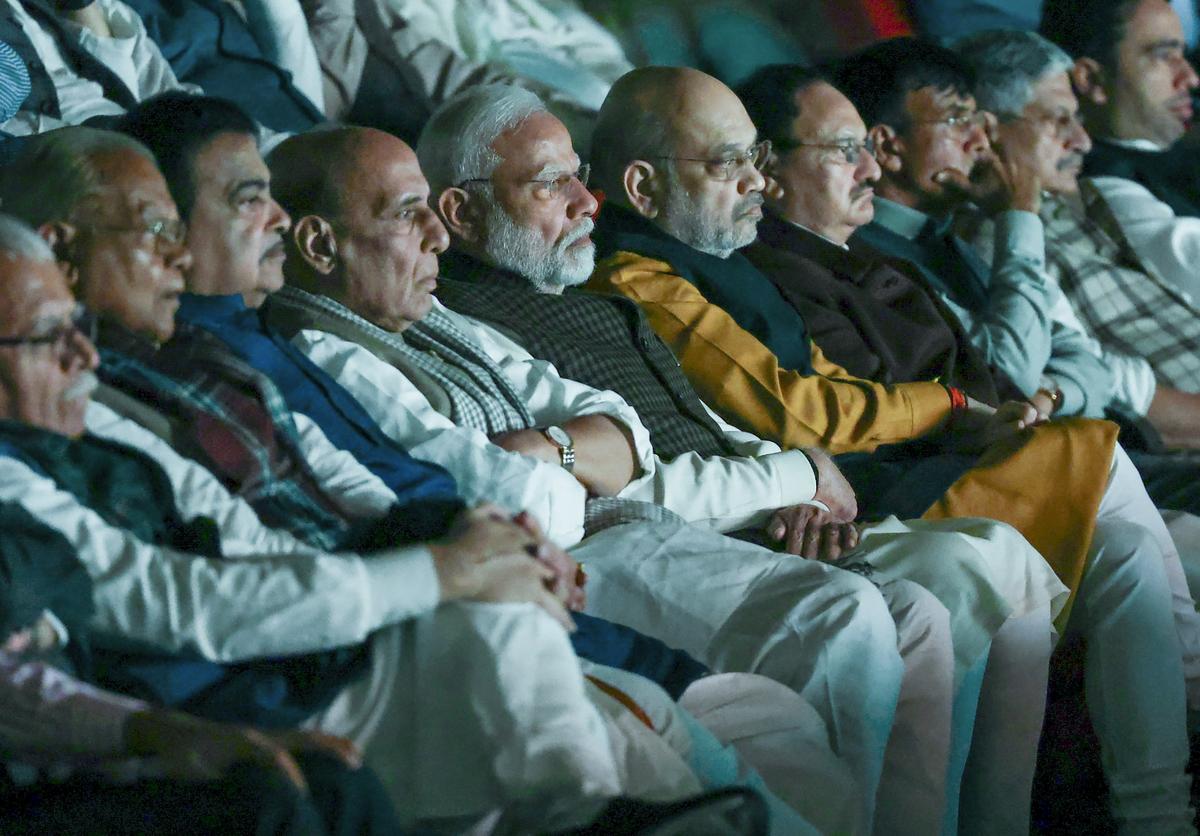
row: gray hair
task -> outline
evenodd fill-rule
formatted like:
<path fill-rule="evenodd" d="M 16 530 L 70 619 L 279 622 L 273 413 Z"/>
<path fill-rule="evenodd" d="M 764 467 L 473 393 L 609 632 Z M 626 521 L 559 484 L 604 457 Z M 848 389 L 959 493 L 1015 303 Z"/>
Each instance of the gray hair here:
<path fill-rule="evenodd" d="M 29 226 L 13 216 L 0 213 L 0 257 L 19 258 L 38 263 L 55 262 L 54 254 L 47 242 L 42 238 Z"/>
<path fill-rule="evenodd" d="M 50 222 L 70 220 L 81 201 L 98 190 L 97 157 L 120 151 L 132 151 L 153 162 L 154 158 L 150 151 L 137 141 L 123 134 L 74 125 L 28 138 L 24 147 L 17 157 L 0 175 L 0 208 L 34 227 Z"/>
<path fill-rule="evenodd" d="M 955 43 L 954 48 L 971 67 L 975 74 L 974 94 L 979 107 L 1003 119 L 1019 116 L 1033 97 L 1032 87 L 1045 77 L 1066 71 L 1074 65 L 1072 59 L 1060 48 L 1034 32 L 1013 30 L 991 30 L 966 37 Z"/>
<path fill-rule="evenodd" d="M 538 113 L 548 111 L 545 103 L 531 91 L 509 84 L 476 85 L 451 98 L 435 111 L 422 131 L 415 150 L 422 170 L 435 195 L 468 179 L 485 179 L 490 177 L 502 160 L 491 147 L 500 135 Z"/>

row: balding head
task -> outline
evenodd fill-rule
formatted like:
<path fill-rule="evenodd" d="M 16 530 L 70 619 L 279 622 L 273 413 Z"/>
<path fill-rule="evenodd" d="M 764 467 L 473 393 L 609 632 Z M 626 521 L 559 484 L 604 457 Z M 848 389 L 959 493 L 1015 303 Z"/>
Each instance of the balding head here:
<path fill-rule="evenodd" d="M 740 100 L 725 84 L 706 74 L 690 68 L 650 67 L 631 71 L 616 82 L 600 110 L 593 145 L 598 183 L 611 199 L 634 210 L 686 244 L 721 258 L 754 240 L 765 182 L 755 165 L 765 163 L 765 150 L 756 145 L 756 129 Z"/>
<path fill-rule="evenodd" d="M 287 239 L 288 253 L 284 274 L 289 283 L 313 293 L 327 295 L 385 330 L 401 331 L 428 314 L 437 277 L 437 256 L 447 245 L 446 231 L 429 205 L 429 189 L 412 149 L 396 137 L 376 129 L 350 127 L 298 135 L 283 142 L 268 159 L 277 198 L 295 220 Z"/>
<path fill-rule="evenodd" d="M 71 126 L 31 138 L 19 158 L 5 170 L 0 187 L 0 200 L 8 211 L 34 226 L 55 248 L 60 262 L 66 265 L 77 295 L 92 311 L 152 340 L 164 341 L 174 332 L 174 316 L 183 287 L 183 273 L 191 264 L 175 205 L 148 149 L 122 134 Z"/>

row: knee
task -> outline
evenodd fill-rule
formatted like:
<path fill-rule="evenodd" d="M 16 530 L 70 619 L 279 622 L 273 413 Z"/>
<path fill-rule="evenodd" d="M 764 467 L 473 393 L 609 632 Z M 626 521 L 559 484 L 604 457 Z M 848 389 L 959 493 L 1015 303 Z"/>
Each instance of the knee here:
<path fill-rule="evenodd" d="M 898 580 L 887 584 L 881 589 L 901 647 L 910 647 L 916 645 L 951 647 L 950 615 L 948 609 L 930 592 L 912 581 Z"/>
<path fill-rule="evenodd" d="M 1133 594 L 1143 591 L 1161 591 L 1165 596 L 1169 593 L 1162 553 L 1156 539 L 1149 530 L 1135 523 L 1110 520 L 1099 520 L 1094 530 L 1089 564 L 1083 577 L 1082 590 L 1084 594 L 1110 591 Z"/>

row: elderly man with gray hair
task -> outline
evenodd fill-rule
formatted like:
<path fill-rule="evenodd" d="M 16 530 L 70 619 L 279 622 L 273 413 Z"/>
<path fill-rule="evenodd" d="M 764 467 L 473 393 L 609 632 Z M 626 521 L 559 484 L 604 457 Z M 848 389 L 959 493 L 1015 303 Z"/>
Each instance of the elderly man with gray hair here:
<path fill-rule="evenodd" d="M 787 451 L 723 423 L 707 408 L 635 304 L 612 296 L 600 297 L 570 289 L 585 276 L 595 253 L 588 235 L 597 203 L 581 182 L 587 178 L 561 125 L 536 100 L 518 91 L 478 89 L 445 105 L 428 124 L 417 149 L 433 187 L 437 209 L 450 232 L 451 250 L 442 258 L 438 295 L 453 309 L 490 323 L 474 325 L 478 338 L 509 375 L 550 362 L 569 378 L 616 392 L 635 407 L 653 442 L 654 470 L 641 472 L 618 496 L 651 498 L 689 520 L 809 557 L 825 556 L 828 543 L 849 554 L 845 565 L 871 567 L 887 600 L 896 594 L 894 580 L 916 581 L 935 593 L 950 610 L 955 645 L 976 631 L 970 622 L 998 615 L 986 607 L 960 607 L 955 590 L 974 584 L 958 572 L 970 562 L 957 539 L 972 523 L 927 526 L 892 522 L 865 531 L 861 545 L 839 540 L 856 514 L 852 493 L 828 457 L 818 449 Z M 650 632 L 679 630 L 679 641 L 702 641 L 699 651 L 723 665 L 756 665 L 753 669 L 781 679 L 779 654 L 757 651 L 760 587 L 743 583 L 745 574 L 786 569 L 800 593 L 800 579 L 818 567 L 772 557 L 732 540 L 687 543 L 676 537 L 674 551 L 660 549 L 654 560 L 602 554 L 587 558 L 598 569 L 592 597 L 597 607 L 622 607 L 626 617 Z M 876 828 L 935 829 L 956 810 L 961 761 L 946 767 L 946 749 L 936 756 L 931 747 L 948 745 L 925 736 L 907 764 L 891 758 L 901 749 L 889 747 L 875 820 Z M 954 731 L 968 734 L 984 660 L 971 654 L 959 656 Z M 1035 646 L 1047 636 L 1029 625 L 1046 617 L 1038 602 L 1012 600 L 1012 636 L 1027 648 L 1021 664 L 1034 670 Z M 818 497 L 836 510 L 830 515 L 797 498 L 764 489 L 763 477 L 773 472 L 784 488 L 796 487 L 815 464 L 820 475 Z M 1009 528 L 991 527 L 976 555 L 989 565 L 991 549 L 1004 540 L 1005 567 L 1038 576 L 1044 562 L 1013 563 L 1010 556 L 1022 548 Z M 1016 674 L 996 676 L 1028 696 L 1032 717 L 1040 713 L 1041 688 Z M 803 631 L 813 592 L 788 597 L 795 609 L 787 619 Z M 710 618 L 735 606 L 743 647 L 732 653 L 727 617 Z M 895 747 L 910 747 L 909 725 L 901 710 L 892 738 Z M 882 559 L 877 533 L 898 532 L 890 559 Z M 975 740 L 1010 738 L 985 721 Z M 845 575 L 825 573 L 825 594 L 846 584 Z M 785 680 L 808 696 L 812 684 L 789 672 Z M 1032 748 L 1023 741 L 1012 761 L 1032 762 Z M 921 565 L 955 568 L 935 580 Z M 990 573 L 988 582 L 1003 600 L 1005 583 Z M 696 635 L 701 616 L 716 629 L 709 635 Z M 658 616 L 663 612 L 685 614 L 690 625 Z M 795 645 L 791 663 L 801 662 L 806 645 Z M 772 607 L 786 605 L 776 585 Z M 903 654 L 906 619 L 898 616 Z M 738 562 L 716 559 L 736 550 Z M 911 662 L 903 687 L 913 687 Z M 638 602 L 629 593 L 636 588 L 646 598 Z M 997 764 L 984 755 L 976 763 Z M 939 540 L 920 541 L 937 531 Z"/>
<path fill-rule="evenodd" d="M 975 72 L 974 92 L 980 107 L 998 116 L 997 138 L 1005 153 L 1036 169 L 1046 193 L 1040 212 L 1045 231 L 1046 271 L 1058 287 L 1049 291 L 1049 315 L 1088 335 L 1093 350 L 1113 376 L 1113 407 L 1146 418 L 1168 447 L 1194 448 L 1200 445 L 1200 302 L 1173 284 L 1130 246 L 1105 202 L 1090 181 L 1078 179 L 1084 156 L 1092 144 L 1079 119 L 1079 105 L 1068 76 L 1074 62 L 1063 50 L 1033 32 L 999 30 L 970 36 L 956 47 Z M 992 224 L 968 222 L 962 230 L 986 258 L 991 258 Z"/>

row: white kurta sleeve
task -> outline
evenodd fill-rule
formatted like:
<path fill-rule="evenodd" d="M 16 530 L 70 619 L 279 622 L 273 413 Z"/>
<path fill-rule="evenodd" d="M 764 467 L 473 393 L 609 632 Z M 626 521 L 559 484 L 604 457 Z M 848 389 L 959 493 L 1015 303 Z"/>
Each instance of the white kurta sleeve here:
<path fill-rule="evenodd" d="M 764 523 L 775 510 L 811 500 L 817 487 L 815 475 L 809 459 L 799 450 L 782 451 L 778 445 L 733 427 L 704 405 L 706 410 L 722 430 L 738 455 L 706 457 L 693 453 L 684 454 L 668 462 L 659 461 L 653 475 L 636 480 L 621 493 L 622 497 L 662 504 L 689 521 L 704 524 L 719 531 L 729 531 Z"/>
<path fill-rule="evenodd" d="M 1200 233 L 1200 218 L 1176 215 L 1170 206 L 1161 201 L 1142 185 L 1131 180 L 1115 177 L 1097 177 L 1089 180 L 1108 206 L 1130 245 L 1141 260 L 1158 271 L 1168 283 L 1195 299 L 1200 300 Z"/>
<path fill-rule="evenodd" d="M 191 651 L 219 662 L 298 653 L 359 643 L 376 629 L 434 609 L 441 595 L 430 552 L 421 546 L 384 551 L 365 558 L 348 554 L 327 554 L 297 541 L 289 533 L 265 527 L 246 503 L 231 496 L 207 470 L 175 453 L 156 435 L 94 403 L 88 413 L 89 431 L 131 445 L 153 458 L 167 474 L 181 517 L 209 516 L 218 524 L 224 559 L 208 559 L 148 543 L 106 521 L 48 479 L 12 458 L 0 458 L 0 501 L 19 502 L 31 515 L 63 534 L 78 553 L 96 585 L 97 630 L 171 652 Z"/>
<path fill-rule="evenodd" d="M 363 347 L 322 331 L 305 330 L 294 336 L 294 343 L 314 362 L 354 395 L 386 434 L 416 457 L 441 465 L 456 479 L 460 494 L 468 503 L 493 502 L 513 512 L 524 510 L 531 512 L 553 541 L 565 546 L 581 540 L 586 489 L 571 475 L 560 467 L 517 453 L 509 452 L 491 442 L 481 431 L 458 426 L 436 410 L 404 374 Z"/>
<path fill-rule="evenodd" d="M 396 501 L 396 495 L 384 482 L 356 459 L 352 454 L 333 445 L 316 423 L 303 413 L 293 413 L 293 419 L 297 428 L 300 448 L 321 489 L 343 514 L 354 519 L 376 519 L 385 514 Z"/>

